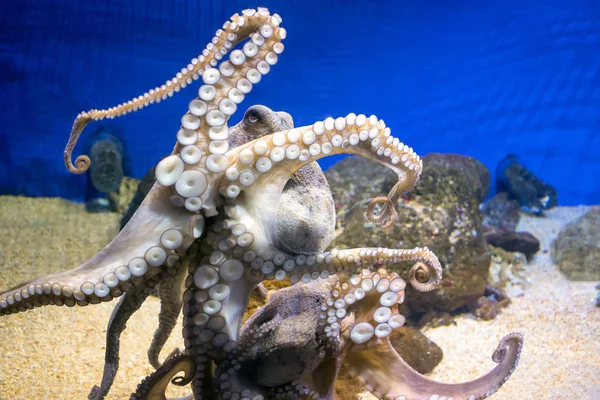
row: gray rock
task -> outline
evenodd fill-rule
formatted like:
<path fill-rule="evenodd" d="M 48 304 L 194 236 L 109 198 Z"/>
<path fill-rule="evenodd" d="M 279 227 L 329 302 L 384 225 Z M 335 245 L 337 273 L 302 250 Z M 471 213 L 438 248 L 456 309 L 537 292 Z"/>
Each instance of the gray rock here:
<path fill-rule="evenodd" d="M 558 235 L 551 247 L 551 254 L 552 258 L 566 277 L 570 280 L 595 281 L 600 280 L 600 207 L 595 207 L 578 219 L 565 226 Z"/>
<path fill-rule="evenodd" d="M 518 201 L 513 199 L 509 199 L 507 192 L 500 192 L 483 203 L 482 210 L 485 215 L 483 225 L 492 229 L 497 229 L 515 231 L 520 219 L 520 206 Z"/>
<path fill-rule="evenodd" d="M 394 173 L 381 166 L 366 159 L 356 158 L 343 160 L 325 172 L 331 188 L 336 205 L 337 222 L 336 237 L 332 245 L 341 248 L 364 246 L 400 248 L 428 247 L 435 252 L 444 268 L 444 275 L 441 288 L 432 292 L 422 293 L 408 288 L 404 313 L 435 311 L 452 311 L 475 301 L 484 294 L 490 263 L 490 254 L 483 236 L 478 233 L 484 217 L 479 206 L 489 187 L 489 173 L 483 164 L 473 158 L 451 154 L 431 154 L 423 157 L 424 169 L 419 183 L 396 204 L 400 222 L 385 230 L 371 224 L 366 217 L 367 205 L 372 198 L 388 192 L 397 180 Z M 410 265 L 392 265 L 390 269 L 395 270 L 406 278 Z"/>
<path fill-rule="evenodd" d="M 540 243 L 538 239 L 529 232 L 518 232 L 498 229 L 493 231 L 486 232 L 484 235 L 487 243 L 493 246 L 501 248 L 509 252 L 518 252 L 524 254 L 529 262 L 540 249 Z"/>

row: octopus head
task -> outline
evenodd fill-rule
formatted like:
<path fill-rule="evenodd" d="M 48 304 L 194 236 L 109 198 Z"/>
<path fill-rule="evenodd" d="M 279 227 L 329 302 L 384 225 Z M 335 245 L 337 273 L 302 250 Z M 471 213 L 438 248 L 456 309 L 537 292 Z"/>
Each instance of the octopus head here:
<path fill-rule="evenodd" d="M 248 344 L 247 348 L 242 351 L 246 353 L 247 360 L 241 363 L 239 374 L 240 378 L 268 388 L 272 388 L 290 383 L 295 379 L 313 371 L 326 357 L 325 338 L 318 329 L 319 315 L 324 292 L 318 288 L 299 286 L 295 286 L 290 289 L 280 292 L 276 292 L 272 295 L 268 304 L 249 319 L 242 330 L 240 336 L 240 343 Z"/>

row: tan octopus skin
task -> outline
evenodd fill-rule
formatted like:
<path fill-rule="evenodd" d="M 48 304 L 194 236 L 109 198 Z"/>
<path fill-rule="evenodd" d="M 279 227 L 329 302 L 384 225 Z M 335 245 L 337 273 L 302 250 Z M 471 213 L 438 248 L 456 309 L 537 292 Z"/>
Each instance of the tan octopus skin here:
<path fill-rule="evenodd" d="M 370 248 L 325 251 L 332 238 L 335 219 L 332 206 L 323 207 L 321 213 L 308 207 L 315 196 L 327 206 L 330 192 L 321 172 L 304 169 L 312 162 L 330 154 L 349 153 L 367 157 L 396 171 L 399 181 L 388 195 L 373 199 L 366 215 L 377 225 L 388 227 L 398 218 L 394 207 L 400 195 L 414 185 L 422 171 L 422 162 L 412 149 L 392 136 L 382 119 L 353 112 L 344 117 L 326 119 L 309 126 L 241 139 L 228 129 L 228 121 L 244 98 L 278 60 L 286 34 L 279 16 L 261 8 L 234 15 L 216 34 L 205 50 L 175 77 L 159 87 L 111 109 L 83 112 L 76 119 L 65 152 L 65 166 L 74 173 L 83 173 L 89 165 L 89 157 L 80 155 L 73 166 L 70 155 L 84 127 L 91 121 L 117 117 L 166 99 L 201 77 L 204 82 L 182 119 L 173 153 L 157 164 L 155 185 L 128 224 L 108 246 L 90 260 L 70 271 L 41 277 L 0 293 L 0 316 L 50 304 L 72 306 L 94 304 L 123 295 L 109 322 L 105 371 L 101 386 L 94 388 L 89 398 L 101 399 L 107 394 L 118 367 L 119 334 L 154 286 L 167 291 L 163 299 L 167 317 L 160 320 L 159 335 L 148 353 L 154 365 L 163 342 L 182 298 L 184 353 L 172 356 L 138 387 L 133 399 L 164 399 L 166 385 L 180 369 L 187 377 L 174 383 L 192 383 L 193 399 L 261 399 L 282 398 L 285 390 L 291 397 L 333 398 L 331 388 L 324 390 L 341 364 L 340 348 L 350 358 L 363 354 L 370 362 L 373 336 L 382 342 L 401 319 L 394 304 L 402 298 L 404 283 L 393 279 L 378 299 L 368 295 L 374 288 L 370 275 L 374 266 L 411 260 L 410 283 L 419 290 L 433 290 L 441 280 L 441 267 L 435 255 L 426 248 L 413 250 Z M 292 283 L 316 281 L 331 288 L 319 310 L 318 330 L 325 339 L 325 354 L 332 354 L 325 377 L 301 379 L 294 389 L 286 389 L 291 383 L 263 390 L 248 388 L 232 377 L 242 368 L 240 354 L 247 350 L 239 336 L 241 318 L 253 289 L 263 280 L 289 277 Z M 370 369 L 359 371 L 378 395 L 393 394 L 397 397 L 422 398 L 424 390 L 432 389 L 431 397 L 448 393 L 458 399 L 467 387 L 477 399 L 491 394 L 499 384 L 482 393 L 483 382 L 457 388 L 426 384 L 400 361 L 392 359 L 400 374 L 384 383 L 368 378 Z M 505 376 L 507 364 L 516 365 L 515 348 L 521 345 L 520 335 L 504 339 L 496 358 L 501 362 L 491 377 Z M 389 322 L 375 323 L 378 309 L 390 317 Z M 357 279 L 361 287 L 355 287 L 354 272 L 363 269 L 370 270 Z M 336 274 L 352 277 L 337 285 Z M 241 50 L 230 50 L 247 38 Z M 371 314 L 377 300 L 382 304 Z"/>

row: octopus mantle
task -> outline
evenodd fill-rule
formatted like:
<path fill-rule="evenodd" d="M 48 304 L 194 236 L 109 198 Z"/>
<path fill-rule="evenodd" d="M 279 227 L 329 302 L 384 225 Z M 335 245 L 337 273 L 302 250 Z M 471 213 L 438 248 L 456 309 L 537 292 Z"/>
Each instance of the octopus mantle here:
<path fill-rule="evenodd" d="M 329 189 L 316 160 L 329 155 L 345 153 L 367 157 L 395 171 L 399 180 L 388 195 L 371 200 L 367 215 L 371 222 L 384 228 L 396 222 L 395 205 L 400 196 L 417 182 L 423 165 L 415 151 L 393 136 L 384 121 L 373 115 L 351 114 L 296 128 L 287 123 L 274 124 L 271 110 L 248 111 L 241 126 L 228 128 L 228 121 L 248 93 L 278 61 L 286 34 L 281 17 L 262 8 L 236 14 L 218 30 L 201 55 L 163 85 L 110 109 L 83 112 L 76 118 L 64 155 L 66 168 L 75 173 L 84 173 L 91 161 L 84 154 L 71 163 L 72 152 L 83 129 L 91 121 L 114 118 L 167 99 L 197 79 L 203 82 L 182 118 L 173 152 L 156 165 L 156 183 L 127 225 L 110 244 L 87 262 L 66 272 L 39 277 L 0 293 L 0 316 L 48 305 L 85 306 L 120 297 L 108 325 L 105 368 L 102 383 L 91 391 L 90 399 L 106 397 L 118 368 L 119 336 L 126 322 L 156 286 L 161 298 L 160 324 L 149 351 L 149 361 L 158 369 L 141 383 L 131 399 L 164 399 L 167 384 L 191 384 L 191 399 L 263 399 L 290 398 L 334 399 L 333 384 L 341 363 L 345 362 L 376 396 L 399 399 L 479 399 L 491 395 L 507 380 L 517 364 L 523 340 L 516 332 L 502 339 L 492 358 L 498 365 L 484 377 L 463 384 L 441 384 L 423 377 L 407 365 L 389 344 L 388 334 L 405 322 L 396 305 L 404 300 L 405 281 L 384 271 L 388 263 L 413 262 L 408 281 L 419 291 L 434 290 L 442 276 L 439 260 L 427 248 L 405 249 L 363 248 L 327 251 L 336 224 Z M 288 278 L 295 287 L 276 296 L 241 330 L 241 318 L 253 290 L 264 280 Z M 184 352 L 174 352 L 161 364 L 158 356 L 179 314 L 183 313 Z M 263 129 L 252 130 L 250 124 L 262 124 Z"/>

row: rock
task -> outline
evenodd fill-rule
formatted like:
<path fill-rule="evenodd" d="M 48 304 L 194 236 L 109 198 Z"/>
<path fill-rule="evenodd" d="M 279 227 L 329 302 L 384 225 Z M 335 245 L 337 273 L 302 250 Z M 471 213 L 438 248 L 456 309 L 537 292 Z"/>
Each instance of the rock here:
<path fill-rule="evenodd" d="M 501 309 L 506 307 L 510 304 L 510 300 L 507 298 L 499 301 L 488 297 L 482 296 L 471 306 L 471 310 L 476 317 L 485 320 L 491 320 L 495 318 L 499 313 Z"/>
<path fill-rule="evenodd" d="M 501 248 L 509 252 L 517 252 L 525 254 L 529 262 L 532 259 L 534 254 L 538 252 L 540 248 L 540 242 L 536 237 L 527 232 L 516 232 L 516 228 L 519 222 L 521 209 L 518 201 L 510 198 L 508 192 L 501 192 L 485 202 L 481 208 L 485 216 L 482 227 L 482 232 L 488 244 L 497 247 Z"/>
<path fill-rule="evenodd" d="M 517 252 L 509 252 L 501 248 L 489 245 L 491 253 L 491 262 L 489 271 L 488 284 L 498 288 L 511 297 L 521 296 L 530 285 L 525 268 L 527 264 L 527 259 L 524 254 Z"/>
<path fill-rule="evenodd" d="M 395 329 L 390 336 L 390 340 L 392 345 L 402 358 L 414 369 L 422 374 L 426 374 L 430 372 L 441 362 L 443 355 L 441 348 L 431 341 L 418 329 L 406 325 L 398 329 Z"/>
<path fill-rule="evenodd" d="M 90 149 L 90 164 L 89 173 L 93 185 L 100 193 L 111 193 L 118 190 L 124 175 L 123 172 L 123 146 L 120 140 L 115 136 L 109 133 L 104 129 L 100 129 L 94 135 L 94 142 Z"/>
<path fill-rule="evenodd" d="M 510 199 L 507 192 L 500 192 L 485 202 L 482 206 L 482 211 L 486 215 L 482 225 L 490 230 L 497 228 L 502 230 L 515 231 L 520 219 L 520 206 L 518 200 Z"/>
<path fill-rule="evenodd" d="M 570 280 L 596 281 L 600 279 L 600 206 L 593 208 L 587 213 L 578 219 L 566 225 L 559 233 L 557 237 L 551 246 L 551 255 L 553 260 L 559 267 L 565 276 Z"/>
<path fill-rule="evenodd" d="M 490 185 L 490 174 L 488 168 L 475 158 L 456 154 L 429 153 L 423 157 L 424 167 L 428 169 L 427 174 L 423 173 L 417 186 L 417 190 L 427 195 L 443 193 L 453 195 L 457 194 L 463 198 L 471 197 L 473 194 L 477 196 L 478 204 L 484 200 L 488 193 Z M 448 185 L 446 189 L 442 188 L 440 183 L 447 181 Z M 453 177 L 458 177 L 464 187 L 460 187 L 459 182 Z M 446 176 L 449 171 L 453 176 Z"/>
<path fill-rule="evenodd" d="M 367 205 L 371 199 L 388 192 L 398 179 L 393 172 L 378 164 L 362 158 L 344 159 L 325 172 L 331 188 L 336 205 L 337 221 L 336 239 L 332 245 L 339 248 L 362 246 L 401 248 L 428 247 L 435 252 L 444 268 L 443 286 L 438 290 L 426 293 L 417 292 L 408 287 L 405 306 L 408 313 L 435 311 L 451 311 L 476 301 L 484 293 L 490 262 L 490 254 L 483 236 L 479 234 L 484 215 L 478 208 L 489 187 L 489 173 L 483 164 L 473 158 L 451 154 L 431 154 L 423 157 L 424 169 L 417 186 L 405 195 L 397 205 L 400 222 L 385 230 L 375 226 L 366 219 Z M 410 265 L 393 265 L 389 268 L 398 272 L 406 278 Z"/>
<path fill-rule="evenodd" d="M 127 211 L 131 203 L 134 198 L 139 186 L 140 182 L 138 179 L 126 176 L 122 180 L 118 192 L 108 194 L 114 209 L 118 214 L 124 215 Z"/>
<path fill-rule="evenodd" d="M 501 248 L 509 252 L 516 252 L 523 253 L 529 262 L 531 261 L 535 253 L 539 251 L 540 247 L 540 243 L 538 239 L 529 232 L 518 232 L 500 229 L 489 231 L 484 234 L 487 243 L 493 246 Z"/>
<path fill-rule="evenodd" d="M 427 329 L 440 327 L 445 326 L 455 325 L 455 313 L 446 312 L 430 311 L 423 314 L 418 320 L 417 327 L 421 329 L 422 328 L 427 328 Z M 402 313 L 402 308 L 400 312 Z"/>
<path fill-rule="evenodd" d="M 97 197 L 85 202 L 85 208 L 88 213 L 104 213 L 115 212 L 114 207 L 109 199 L 105 197 Z"/>
<path fill-rule="evenodd" d="M 490 320 L 495 318 L 499 314 L 501 309 L 506 307 L 510 304 L 510 300 L 500 288 L 489 285 L 486 288 L 484 296 L 481 297 L 469 307 L 471 311 L 477 318 L 485 320 Z"/>
<path fill-rule="evenodd" d="M 531 171 L 522 164 L 518 156 L 509 153 L 498 165 L 496 171 L 496 185 L 498 192 L 506 191 L 509 195 L 509 197 L 518 201 L 521 209 L 525 212 L 537 215 L 542 215 L 544 210 L 554 207 L 558 204 L 556 188 L 542 181 Z"/>

